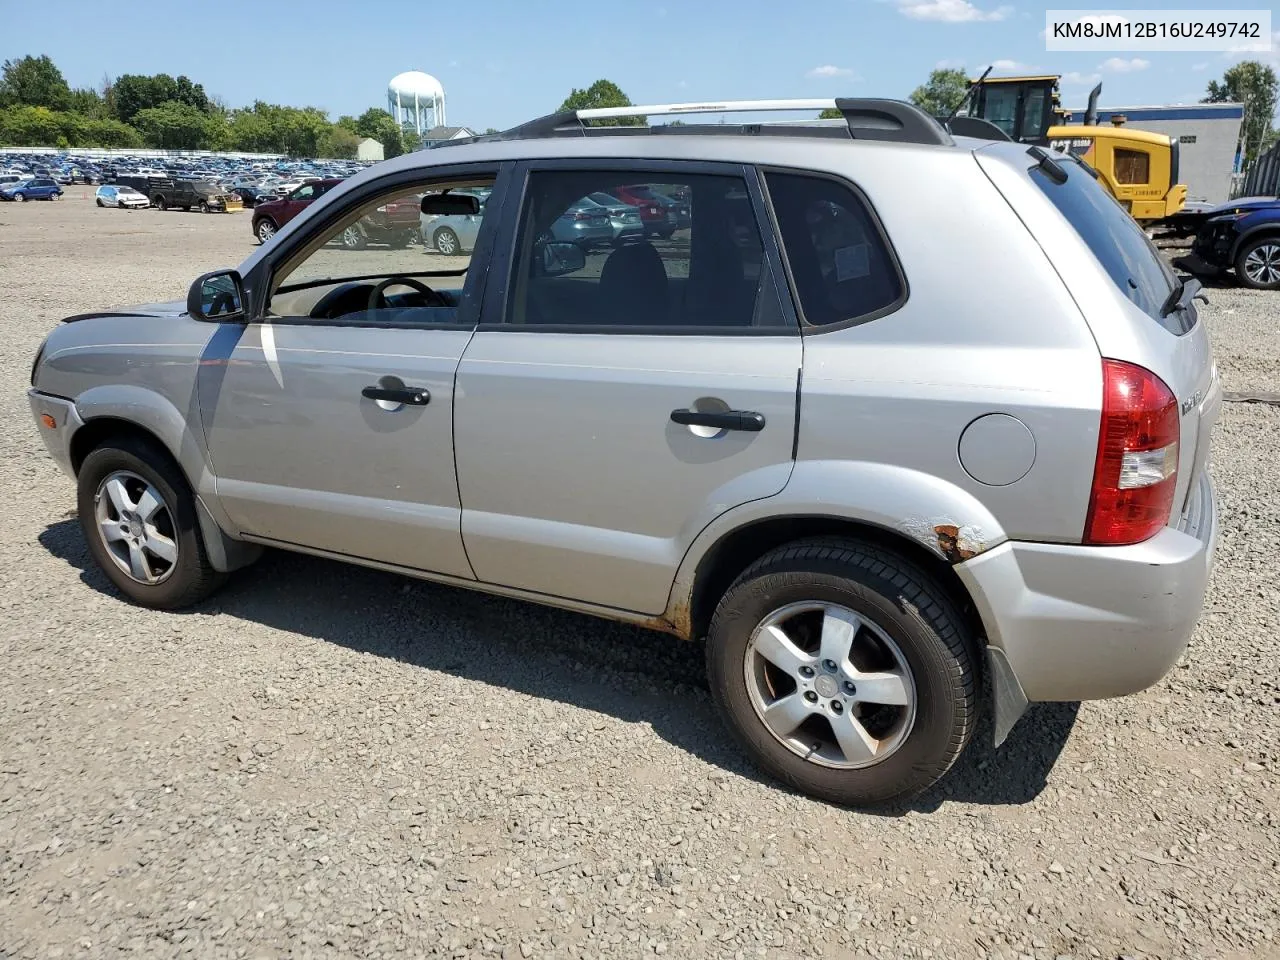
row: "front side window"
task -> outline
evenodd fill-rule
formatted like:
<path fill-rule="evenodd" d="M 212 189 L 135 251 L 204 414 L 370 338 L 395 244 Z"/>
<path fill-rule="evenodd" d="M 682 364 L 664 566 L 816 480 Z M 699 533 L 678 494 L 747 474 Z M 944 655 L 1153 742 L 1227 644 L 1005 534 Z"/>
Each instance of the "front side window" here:
<path fill-rule="evenodd" d="M 534 172 L 530 177 L 521 214 L 506 323 L 523 326 L 618 327 L 690 330 L 765 328 L 781 333 L 786 324 L 771 273 L 764 259 L 760 230 L 745 182 L 739 177 L 715 175 L 670 175 L 612 170 L 608 171 Z"/>
<path fill-rule="evenodd" d="M 424 199 L 465 191 L 489 191 L 492 179 L 452 184 L 425 184 L 403 187 L 370 199 L 318 232 L 276 272 L 268 311 L 275 316 L 309 317 L 315 321 L 425 323 L 456 322 L 470 260 L 483 222 L 483 205 L 476 214 L 462 213 L 441 218 L 424 212 Z"/>
<path fill-rule="evenodd" d="M 769 171 L 765 176 L 770 198 L 779 226 L 785 255 L 805 321 L 811 325 L 822 326 L 878 316 L 895 306 L 904 297 L 905 287 L 895 263 L 865 203 L 848 186 L 831 179 Z"/>
<path fill-rule="evenodd" d="M 315 188 L 308 184 L 300 187 L 294 190 L 289 199 L 295 201 L 310 200 L 314 198 Z"/>

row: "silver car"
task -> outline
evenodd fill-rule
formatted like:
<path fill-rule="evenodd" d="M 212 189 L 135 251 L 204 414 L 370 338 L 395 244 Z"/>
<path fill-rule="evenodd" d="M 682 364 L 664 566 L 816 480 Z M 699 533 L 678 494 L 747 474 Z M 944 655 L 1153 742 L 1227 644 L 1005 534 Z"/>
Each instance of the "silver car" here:
<path fill-rule="evenodd" d="M 185 302 L 100 310 L 71 317 L 48 336 L 33 365 L 30 405 L 47 449 L 78 486 L 79 515 L 92 556 L 126 599 L 168 610 L 199 602 L 267 546 L 349 561 L 433 581 L 568 608 L 705 641 L 710 690 L 743 748 L 766 771 L 806 793 L 847 805 L 890 804 L 929 788 L 953 766 L 988 708 L 999 743 L 1031 702 L 1123 696 L 1156 683 L 1180 657 L 1200 613 L 1216 541 L 1215 497 L 1205 465 L 1222 395 L 1193 281 L 1179 282 L 1136 225 L 1077 161 L 1023 145 L 962 137 L 903 102 L 838 100 L 848 127 L 695 125 L 639 137 L 583 121 L 618 114 L 610 109 L 558 114 L 506 133 L 387 160 L 333 188 L 239 266 L 196 278 Z M 398 198 L 420 197 L 422 211 L 478 215 L 478 202 L 443 195 L 480 186 L 490 189 L 469 259 L 445 271 L 391 247 L 344 255 L 326 243 L 369 211 Z M 688 197 L 692 223 L 669 240 L 632 242 L 593 256 L 551 235 L 551 225 L 592 193 L 652 184 Z M 624 108 L 636 114 L 814 109 L 814 101 Z"/>

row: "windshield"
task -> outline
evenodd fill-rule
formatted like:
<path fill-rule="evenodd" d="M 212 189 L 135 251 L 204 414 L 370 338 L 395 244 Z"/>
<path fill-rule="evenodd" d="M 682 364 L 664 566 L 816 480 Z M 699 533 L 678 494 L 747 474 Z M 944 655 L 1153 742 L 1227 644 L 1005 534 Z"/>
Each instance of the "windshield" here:
<path fill-rule="evenodd" d="M 1097 182 L 1081 163 L 1065 157 L 1059 162 L 1068 179 L 1060 184 L 1038 166 L 1031 170 L 1032 179 L 1045 195 L 1071 224 L 1122 293 L 1152 318 L 1163 323 L 1162 309 L 1177 281 L 1174 273 L 1137 223 Z"/>

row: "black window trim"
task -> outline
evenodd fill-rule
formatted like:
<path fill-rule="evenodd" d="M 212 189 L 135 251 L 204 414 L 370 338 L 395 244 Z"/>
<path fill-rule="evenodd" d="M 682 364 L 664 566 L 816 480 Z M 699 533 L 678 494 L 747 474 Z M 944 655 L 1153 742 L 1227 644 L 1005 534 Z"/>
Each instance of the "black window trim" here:
<path fill-rule="evenodd" d="M 294 235 L 277 242 L 244 277 L 245 298 L 248 305 L 247 322 L 294 326 L 439 330 L 474 329 L 481 314 L 497 226 L 505 213 L 503 205 L 514 164 L 510 161 L 478 161 L 466 163 L 412 168 L 385 175 L 351 190 L 336 203 L 329 203 L 305 234 Z M 497 198 L 496 216 L 483 221 L 466 271 L 435 272 L 445 276 L 465 275 L 464 288 L 474 282 L 475 297 L 460 302 L 458 319 L 454 321 L 410 321 L 357 319 L 321 320 L 308 317 L 269 317 L 265 315 L 266 299 L 276 268 L 319 232 L 331 228 L 353 209 L 380 195 L 401 187 L 440 181 L 446 181 L 483 175 L 495 177 L 490 202 Z M 324 201 L 323 194 L 313 202 Z M 336 184 L 326 194 L 341 185 Z"/>
<path fill-rule="evenodd" d="M 498 239 L 494 246 L 492 262 L 499 267 L 490 272 L 489 283 L 477 332 L 499 332 L 517 334 L 567 333 L 600 335 L 795 337 L 798 332 L 797 315 L 792 307 L 764 207 L 764 200 L 753 167 L 738 162 L 650 158 L 610 158 L 544 158 L 520 161 L 515 165 L 508 194 L 512 201 L 504 205 Z M 624 170 L 655 174 L 733 176 L 744 180 L 759 228 L 764 255 L 761 265 L 771 271 L 774 289 L 789 325 L 774 327 L 732 327 L 720 325 L 686 325 L 540 324 L 522 325 L 506 323 L 515 267 L 516 238 L 527 198 L 531 175 L 536 172 L 583 172 Z"/>
<path fill-rule="evenodd" d="M 767 215 L 780 250 L 786 284 L 799 321 L 802 336 L 819 335 L 865 324 L 897 312 L 907 303 L 910 297 L 909 282 L 897 251 L 883 224 L 878 212 L 864 191 L 854 182 L 838 174 L 807 168 L 771 164 L 757 166 L 761 186 L 766 202 Z M 850 191 L 861 202 L 899 280 L 901 293 L 894 301 L 874 311 L 831 324 L 813 324 L 805 317 L 790 265 L 771 197 L 768 191 L 767 176 L 770 173 L 828 180 Z"/>

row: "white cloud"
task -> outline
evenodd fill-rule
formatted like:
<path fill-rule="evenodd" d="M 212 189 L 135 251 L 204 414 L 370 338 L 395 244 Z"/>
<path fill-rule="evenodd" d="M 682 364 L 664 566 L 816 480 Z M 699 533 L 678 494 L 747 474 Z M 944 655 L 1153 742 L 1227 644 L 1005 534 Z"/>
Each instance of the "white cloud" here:
<path fill-rule="evenodd" d="M 1097 73 L 1084 74 L 1076 71 L 1072 71 L 1062 75 L 1062 81 L 1067 84 L 1074 85 L 1091 85 L 1101 81 L 1101 74 Z"/>
<path fill-rule="evenodd" d="M 965 65 L 965 61 L 961 59 L 943 59 L 935 62 L 935 69 L 962 69 Z"/>
<path fill-rule="evenodd" d="M 828 64 L 816 67 L 810 70 L 806 74 L 807 77 L 812 79 L 825 78 L 851 78 L 855 76 L 855 72 L 851 69 Z"/>
<path fill-rule="evenodd" d="M 911 19 L 947 22 L 951 23 L 985 21 L 998 21 L 1007 19 L 1013 12 L 1013 7 L 1005 5 L 989 10 L 980 9 L 968 0 L 896 0 L 899 12 Z"/>
<path fill-rule="evenodd" d="M 685 89 L 689 86 L 686 80 L 678 80 L 677 87 L 681 89 Z"/>
<path fill-rule="evenodd" d="M 991 62 L 990 65 L 993 69 L 1002 71 L 1009 70 L 1025 70 L 1030 68 L 1027 65 L 1011 59 L 998 59 Z"/>
<path fill-rule="evenodd" d="M 1137 72 L 1147 69 L 1150 65 L 1150 61 L 1140 58 L 1127 59 L 1115 57 L 1106 60 L 1100 64 L 1100 70 L 1119 73 Z"/>
<path fill-rule="evenodd" d="M 1208 68 L 1210 64 L 1207 62 L 1202 62 L 1193 65 L 1192 67 L 1193 71 L 1202 71 Z"/>

